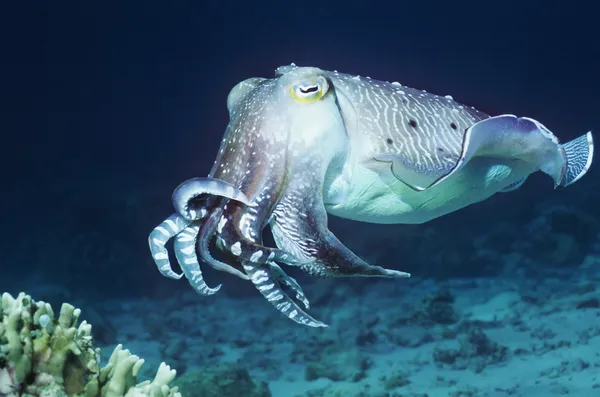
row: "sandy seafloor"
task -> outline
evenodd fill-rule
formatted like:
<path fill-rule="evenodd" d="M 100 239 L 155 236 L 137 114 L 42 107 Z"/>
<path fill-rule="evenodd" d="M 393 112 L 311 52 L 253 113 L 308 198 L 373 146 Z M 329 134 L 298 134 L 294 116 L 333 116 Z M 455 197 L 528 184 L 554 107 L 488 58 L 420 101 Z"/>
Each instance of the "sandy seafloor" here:
<path fill-rule="evenodd" d="M 146 360 L 142 375 L 150 376 L 162 360 L 183 372 L 197 368 L 209 368 L 221 363 L 236 363 L 247 369 L 254 382 L 265 381 L 274 397 L 315 396 L 432 397 L 497 397 L 600 396 L 600 257 L 588 255 L 580 268 L 537 278 L 513 277 L 436 281 L 414 278 L 407 280 L 375 280 L 357 283 L 348 279 L 318 280 L 304 288 L 313 305 L 309 313 L 331 325 L 320 329 L 303 327 L 278 314 L 262 297 L 232 299 L 221 293 L 209 298 L 202 297 L 183 287 L 180 295 L 158 301 L 142 300 L 98 302 L 95 308 L 109 319 L 115 333 L 114 340 Z M 104 355 L 112 352 L 112 346 L 102 346 Z"/>

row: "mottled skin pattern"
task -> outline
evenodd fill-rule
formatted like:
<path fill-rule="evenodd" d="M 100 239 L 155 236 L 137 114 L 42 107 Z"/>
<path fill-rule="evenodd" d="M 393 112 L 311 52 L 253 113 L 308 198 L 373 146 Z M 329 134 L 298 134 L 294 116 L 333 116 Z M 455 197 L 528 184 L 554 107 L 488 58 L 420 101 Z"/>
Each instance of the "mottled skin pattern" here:
<path fill-rule="evenodd" d="M 530 173 L 541 170 L 553 178 L 556 186 L 565 186 L 578 180 L 590 168 L 594 144 L 590 133 L 562 145 L 547 128 L 535 120 L 508 115 L 492 117 L 457 103 L 451 97 L 442 97 L 390 83 L 307 67 L 302 68 L 292 65 L 279 68 L 272 79 L 254 78 L 243 81 L 233 88 L 227 100 L 230 119 L 215 163 L 207 178 L 194 178 L 184 182 L 173 193 L 174 213 L 153 230 L 149 237 L 150 249 L 161 273 L 176 280 L 184 275 L 199 294 L 208 295 L 216 293 L 220 286 L 210 287 L 203 281 L 200 260 L 219 270 L 251 281 L 263 296 L 281 312 L 298 323 L 316 327 L 326 325 L 307 314 L 283 289 L 294 292 L 296 300 L 308 308 L 310 304 L 297 282 L 286 274 L 278 264 L 298 266 L 310 274 L 319 277 L 341 276 L 408 277 L 407 273 L 368 264 L 343 245 L 327 228 L 327 212 L 348 218 L 377 223 L 417 223 L 426 221 L 484 199 L 500 191 L 509 191 L 519 187 Z M 173 237 L 175 255 L 183 273 L 178 275 L 172 268 L 165 245 Z M 270 226 L 278 249 L 264 246 L 261 236 L 266 225 Z M 210 251 L 215 247 L 227 254 L 217 260 Z"/>

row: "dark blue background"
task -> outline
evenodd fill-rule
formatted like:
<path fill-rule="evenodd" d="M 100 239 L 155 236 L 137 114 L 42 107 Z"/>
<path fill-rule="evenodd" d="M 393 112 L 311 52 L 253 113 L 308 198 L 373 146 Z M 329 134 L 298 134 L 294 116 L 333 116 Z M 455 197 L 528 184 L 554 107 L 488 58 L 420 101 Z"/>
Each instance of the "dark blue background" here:
<path fill-rule="evenodd" d="M 73 290 L 82 288 L 100 295 L 130 292 L 134 295 L 187 287 L 163 280 L 152 266 L 146 246 L 147 232 L 171 212 L 170 193 L 184 178 L 207 175 L 227 122 L 225 102 L 229 90 L 240 80 L 254 76 L 270 77 L 277 66 L 291 62 L 390 80 L 440 94 L 452 94 L 455 99 L 490 113 L 513 113 L 538 119 L 565 140 L 600 127 L 600 48 L 595 7 L 561 2 L 482 3 L 397 1 L 325 1 L 284 2 L 206 1 L 155 2 L 43 2 L 4 10 L 2 28 L 2 153 L 2 202 L 3 214 L 0 290 L 14 290 L 40 275 L 42 282 L 59 282 Z M 544 196 L 578 197 L 598 188 L 598 172 L 593 172 L 566 192 L 552 193 L 551 183 L 542 176 L 508 198 L 504 196 L 441 219 L 438 223 L 459 221 L 466 231 L 513 216 L 522 217 Z M 587 200 L 581 210 L 594 211 L 594 202 Z M 113 252 L 130 250 L 114 259 Z"/>

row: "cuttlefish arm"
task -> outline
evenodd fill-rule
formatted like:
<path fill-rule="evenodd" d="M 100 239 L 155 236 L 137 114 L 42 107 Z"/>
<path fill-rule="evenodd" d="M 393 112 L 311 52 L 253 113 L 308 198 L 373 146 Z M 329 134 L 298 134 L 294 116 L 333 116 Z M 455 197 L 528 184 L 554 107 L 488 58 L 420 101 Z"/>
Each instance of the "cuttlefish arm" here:
<path fill-rule="evenodd" d="M 172 202 L 176 212 L 175 218 L 181 223 L 187 222 L 185 229 L 181 229 L 181 233 L 176 236 L 174 250 L 178 261 L 187 278 L 195 289 L 202 294 L 212 294 L 218 291 L 219 287 L 209 288 L 203 281 L 196 250 L 198 252 L 201 260 L 217 270 L 227 272 L 247 280 L 247 276 L 240 270 L 231 265 L 216 259 L 211 255 L 208 245 L 214 234 L 223 212 L 223 206 L 229 201 L 237 201 L 247 206 L 253 205 L 244 193 L 227 182 L 212 178 L 191 178 L 180 184 L 174 191 L 172 195 Z M 199 249 L 195 250 L 198 244 Z"/>
<path fill-rule="evenodd" d="M 262 211 L 255 207 L 251 208 L 245 207 L 236 203 L 230 203 L 225 211 L 226 222 L 223 222 L 218 232 L 220 240 L 226 250 L 239 258 L 241 265 L 253 284 L 264 297 L 269 302 L 280 312 L 298 323 L 314 327 L 327 327 L 325 323 L 315 319 L 301 308 L 285 291 L 282 284 L 295 292 L 296 298 L 308 309 L 309 303 L 301 288 L 295 280 L 284 272 L 276 262 L 276 257 L 273 253 L 274 249 L 267 249 L 262 244 L 262 230 L 266 222 L 268 212 Z M 266 190 L 262 195 L 271 197 L 270 202 L 277 200 Z M 260 201 L 266 202 L 266 198 Z"/>
<path fill-rule="evenodd" d="M 229 183 L 212 178 L 192 178 L 179 185 L 174 191 L 172 201 L 176 212 L 166 219 L 151 232 L 148 241 L 153 258 L 162 274 L 168 278 L 179 279 L 185 275 L 192 287 L 201 295 L 212 295 L 220 289 L 220 285 L 213 287 L 209 287 L 204 280 L 200 266 L 198 253 L 201 260 L 218 270 L 227 272 L 247 280 L 248 276 L 242 270 L 231 264 L 223 262 L 213 258 L 208 248 L 208 243 L 213 236 L 222 212 L 222 203 L 229 201 L 236 201 L 246 205 L 253 205 L 244 193 Z M 176 258 L 183 273 L 177 273 L 172 269 L 166 245 L 169 239 L 174 239 L 174 250 Z"/>
<path fill-rule="evenodd" d="M 238 201 L 248 206 L 253 205 L 249 199 L 243 192 L 232 185 L 224 181 L 212 178 L 203 178 L 195 177 L 187 180 L 180 184 L 174 191 L 172 195 L 172 202 L 176 212 L 186 219 L 192 221 L 204 218 L 208 212 L 206 202 L 209 197 L 214 201 L 215 197 Z"/>
<path fill-rule="evenodd" d="M 277 246 L 283 250 L 292 253 L 300 262 L 299 267 L 312 275 L 321 277 L 368 276 L 372 277 L 405 278 L 410 277 L 409 273 L 385 268 L 368 264 L 340 242 L 328 228 L 327 223 L 327 215 L 322 197 L 323 178 L 317 170 L 322 167 L 317 160 L 306 158 L 300 159 L 296 165 L 297 170 L 287 186 L 285 194 L 281 199 L 274 211 L 271 223 L 271 229 Z"/>

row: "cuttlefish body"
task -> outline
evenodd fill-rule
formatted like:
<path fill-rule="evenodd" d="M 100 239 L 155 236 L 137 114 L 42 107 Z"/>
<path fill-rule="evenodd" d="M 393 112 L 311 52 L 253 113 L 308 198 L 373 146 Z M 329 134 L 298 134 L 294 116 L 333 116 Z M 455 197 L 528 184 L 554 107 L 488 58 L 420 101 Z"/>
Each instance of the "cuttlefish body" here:
<path fill-rule="evenodd" d="M 289 289 L 308 309 L 308 301 L 298 283 L 284 272 L 280 264 L 297 266 L 314 276 L 329 277 L 349 276 L 410 277 L 407 273 L 368 264 L 343 245 L 327 228 L 327 214 L 373 223 L 421 223 L 485 199 L 496 193 L 517 189 L 531 173 L 541 170 L 553 179 L 555 187 L 564 187 L 576 181 L 588 171 L 592 162 L 593 144 L 591 132 L 563 145 L 543 124 L 529 118 L 503 115 L 493 117 L 455 102 L 450 96 L 443 97 L 391 83 L 308 67 L 291 65 L 278 68 L 274 79 L 252 78 L 237 84 L 227 98 L 230 120 L 215 163 L 207 178 L 194 178 L 182 183 L 173 193 L 174 213 L 152 231 L 149 238 L 152 254 L 162 274 L 177 279 L 184 275 L 201 295 L 214 294 L 220 286 L 209 288 L 202 277 L 200 260 L 215 268 L 249 280 L 278 310 L 297 322 L 311 326 L 326 326 L 305 312 L 283 289 Z M 174 237 L 174 251 L 183 273 L 172 271 L 165 243 Z M 278 248 L 265 247 L 262 241 L 262 231 L 269 224 Z M 215 249 L 226 253 L 217 258 L 211 254 Z"/>

